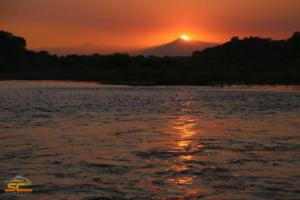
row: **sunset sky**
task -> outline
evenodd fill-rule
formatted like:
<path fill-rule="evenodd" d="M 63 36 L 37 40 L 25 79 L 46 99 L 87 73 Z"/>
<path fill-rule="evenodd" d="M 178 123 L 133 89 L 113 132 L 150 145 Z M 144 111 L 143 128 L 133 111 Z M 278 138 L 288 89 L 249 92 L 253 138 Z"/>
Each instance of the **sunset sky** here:
<path fill-rule="evenodd" d="M 189 35 L 191 39 L 214 42 L 223 42 L 236 35 L 243 36 L 255 35 L 264 37 L 285 38 L 292 34 L 296 30 L 300 31 L 300 0 L 295 0 L 0 0 L 0 29 L 8 31 L 26 38 L 29 48 L 54 47 L 74 46 L 86 44 L 92 44 L 100 46 L 104 49 L 109 48 L 138 47 L 153 46 L 171 41 L 183 34 Z"/>

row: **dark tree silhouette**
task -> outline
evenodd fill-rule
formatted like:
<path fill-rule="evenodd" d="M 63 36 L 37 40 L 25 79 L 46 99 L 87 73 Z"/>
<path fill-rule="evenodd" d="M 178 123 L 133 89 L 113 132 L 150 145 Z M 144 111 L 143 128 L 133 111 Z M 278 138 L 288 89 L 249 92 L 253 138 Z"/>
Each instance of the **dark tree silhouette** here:
<path fill-rule="evenodd" d="M 200 51 L 195 51 L 191 57 L 182 57 L 130 56 L 126 54 L 101 55 L 97 54 L 86 56 L 75 55 L 61 56 L 51 55 L 46 51 L 34 52 L 26 49 L 26 42 L 22 37 L 18 37 L 8 32 L 0 31 L 0 79 L 43 79 L 66 80 L 80 80 L 97 81 L 107 83 L 117 83 L 137 85 L 162 84 L 173 84 L 210 85 L 215 84 L 219 85 L 230 84 L 300 84 L 300 32 L 295 32 L 293 36 L 286 40 L 273 40 L 268 38 L 250 37 L 242 39 L 234 37 L 229 41 L 221 45 Z"/>
<path fill-rule="evenodd" d="M 4 58 L 11 60 L 16 59 L 23 55 L 25 53 L 26 49 L 26 43 L 25 39 L 21 37 L 17 37 L 12 34 L 8 32 L 2 31 L 0 31 L 0 55 L 3 59 Z"/>

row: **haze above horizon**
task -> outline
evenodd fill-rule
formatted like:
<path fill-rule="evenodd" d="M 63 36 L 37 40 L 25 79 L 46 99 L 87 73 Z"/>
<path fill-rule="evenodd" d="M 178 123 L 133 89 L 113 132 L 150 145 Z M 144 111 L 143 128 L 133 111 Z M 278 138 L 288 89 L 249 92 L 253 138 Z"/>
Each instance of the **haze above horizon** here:
<path fill-rule="evenodd" d="M 88 0 L 46 0 L 42 1 L 36 0 L 21 1 L 17 0 L 2 0 L 0 10 L 0 29 L 15 33 L 26 38 L 28 42 L 28 48 L 76 47 L 85 44 L 91 44 L 100 48 L 105 51 L 113 48 L 117 51 L 122 49 L 151 47 L 169 42 L 183 35 L 187 35 L 193 40 L 205 41 L 215 43 L 223 42 L 236 35 L 242 37 L 253 35 L 264 37 L 271 37 L 275 39 L 285 38 L 289 36 L 295 31 L 300 30 L 300 0 L 275 0 L 271 2 L 267 0 L 257 0 L 247 1 L 233 0 L 229 1 L 223 0 L 213 0 L 209 1 L 197 0 L 167 0 L 160 2 L 156 2 L 148 0 L 112 0 L 108 1 Z"/>

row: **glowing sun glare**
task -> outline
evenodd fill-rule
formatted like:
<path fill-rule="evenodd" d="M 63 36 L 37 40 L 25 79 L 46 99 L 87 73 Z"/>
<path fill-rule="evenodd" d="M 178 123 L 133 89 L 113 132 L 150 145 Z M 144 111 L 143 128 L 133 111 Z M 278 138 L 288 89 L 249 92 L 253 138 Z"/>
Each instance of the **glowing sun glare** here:
<path fill-rule="evenodd" d="M 190 40 L 189 36 L 185 35 L 183 35 L 180 37 L 182 40 L 189 41 Z"/>

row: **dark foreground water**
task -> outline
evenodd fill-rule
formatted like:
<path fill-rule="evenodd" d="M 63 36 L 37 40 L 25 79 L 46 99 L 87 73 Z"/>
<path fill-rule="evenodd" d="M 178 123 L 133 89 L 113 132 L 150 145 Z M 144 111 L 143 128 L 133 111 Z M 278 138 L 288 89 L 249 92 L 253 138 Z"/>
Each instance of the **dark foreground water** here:
<path fill-rule="evenodd" d="M 0 178 L 2 182 L 19 174 L 32 180 L 34 193 L 23 196 L 0 193 L 0 199 L 32 199 L 36 200 L 69 199 L 79 200 L 114 199 L 247 199 L 300 199 L 300 87 L 232 87 L 224 88 L 202 87 L 145 87 L 103 86 L 91 83 L 43 82 L 5 81 L 0 83 Z"/>

